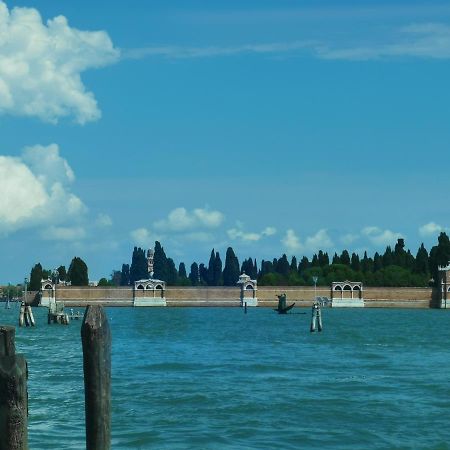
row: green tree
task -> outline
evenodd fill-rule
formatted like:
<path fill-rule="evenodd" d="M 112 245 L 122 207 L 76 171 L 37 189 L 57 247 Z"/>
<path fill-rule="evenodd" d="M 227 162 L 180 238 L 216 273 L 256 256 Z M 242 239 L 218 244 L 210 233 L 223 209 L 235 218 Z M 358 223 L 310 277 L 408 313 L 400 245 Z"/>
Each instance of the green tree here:
<path fill-rule="evenodd" d="M 191 264 L 191 266 L 189 275 L 189 279 L 192 285 L 193 286 L 197 286 L 200 282 L 199 267 L 197 263 L 195 262 Z"/>
<path fill-rule="evenodd" d="M 184 262 L 180 262 L 179 266 L 178 273 L 180 279 L 184 279 L 187 278 L 186 268 Z"/>
<path fill-rule="evenodd" d="M 130 282 L 132 285 L 136 281 L 149 278 L 148 269 L 147 259 L 145 253 L 145 252 L 142 248 L 134 247 L 132 257 L 132 261 L 130 269 Z"/>
<path fill-rule="evenodd" d="M 57 268 L 58 273 L 58 277 L 60 281 L 67 281 L 67 274 L 66 267 L 63 265 L 62 265 Z"/>
<path fill-rule="evenodd" d="M 439 282 L 438 269 L 439 266 L 447 266 L 450 260 L 450 242 L 449 238 L 445 232 L 441 232 L 438 238 L 438 245 L 433 247 L 430 251 L 429 260 L 429 264 L 431 273 L 436 284 Z"/>
<path fill-rule="evenodd" d="M 105 286 L 109 286 L 109 283 L 107 279 L 103 277 L 104 278 L 101 278 L 98 282 L 98 286 L 105 287 Z"/>
<path fill-rule="evenodd" d="M 343 250 L 340 257 L 340 263 L 345 265 L 350 266 L 351 261 L 349 253 L 347 250 Z"/>
<path fill-rule="evenodd" d="M 421 274 L 428 275 L 429 273 L 429 256 L 427 251 L 423 243 L 422 243 L 419 249 L 418 250 L 416 257 L 414 270 L 416 273 Z"/>
<path fill-rule="evenodd" d="M 216 252 L 216 253 L 214 261 L 214 266 L 213 284 L 214 286 L 218 286 L 223 285 L 222 264 L 222 263 L 219 252 Z"/>
<path fill-rule="evenodd" d="M 130 285 L 130 268 L 128 264 L 123 264 L 122 266 L 120 284 L 122 286 L 126 286 Z"/>
<path fill-rule="evenodd" d="M 169 275 L 168 272 L 168 264 L 167 257 L 165 253 L 164 249 L 161 245 L 157 240 L 155 243 L 154 258 L 154 278 L 162 280 L 167 281 Z"/>
<path fill-rule="evenodd" d="M 178 273 L 174 262 L 172 258 L 167 258 L 167 284 L 172 286 L 177 284 L 178 278 Z"/>
<path fill-rule="evenodd" d="M 352 253 L 350 266 L 353 271 L 359 271 L 361 267 L 359 255 L 355 254 L 357 253 Z"/>
<path fill-rule="evenodd" d="M 39 291 L 41 287 L 41 281 L 43 278 L 43 271 L 42 267 L 40 263 L 37 263 L 31 270 L 30 276 L 29 289 L 31 291 Z"/>
<path fill-rule="evenodd" d="M 82 259 L 78 257 L 74 257 L 71 262 L 68 272 L 68 277 L 70 281 L 73 286 L 88 286 L 89 282 L 88 273 L 88 269 L 86 263 Z"/>
<path fill-rule="evenodd" d="M 225 264 L 223 272 L 223 282 L 224 286 L 235 286 L 239 278 L 240 273 L 239 262 L 232 247 L 228 247 L 226 253 Z"/>

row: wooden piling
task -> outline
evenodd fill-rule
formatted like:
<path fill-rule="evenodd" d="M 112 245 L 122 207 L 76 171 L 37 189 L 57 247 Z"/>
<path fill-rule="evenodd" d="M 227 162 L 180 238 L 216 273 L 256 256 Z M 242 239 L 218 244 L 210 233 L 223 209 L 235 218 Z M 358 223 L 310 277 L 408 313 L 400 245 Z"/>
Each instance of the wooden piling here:
<path fill-rule="evenodd" d="M 102 306 L 88 306 L 85 313 L 81 331 L 83 355 L 85 394 L 86 450 L 110 450 L 111 406 L 111 394 L 110 390 L 111 378 L 111 334 L 106 315 Z"/>
<path fill-rule="evenodd" d="M 15 328 L 8 326 L 0 326 L 0 450 L 28 450 L 28 437 L 27 430 L 28 420 L 27 365 L 24 355 L 15 355 Z"/>
<path fill-rule="evenodd" d="M 22 327 L 24 326 L 25 322 L 25 306 L 24 302 L 22 302 L 20 307 L 19 316 L 19 326 Z"/>

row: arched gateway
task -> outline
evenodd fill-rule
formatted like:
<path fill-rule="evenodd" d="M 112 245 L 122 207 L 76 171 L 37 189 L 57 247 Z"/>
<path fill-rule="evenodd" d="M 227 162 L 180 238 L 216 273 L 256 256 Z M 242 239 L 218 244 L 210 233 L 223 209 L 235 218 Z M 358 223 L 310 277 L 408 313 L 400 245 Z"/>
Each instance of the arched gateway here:
<path fill-rule="evenodd" d="M 363 286 L 361 282 L 352 282 L 347 280 L 342 282 L 332 282 L 331 291 L 332 307 L 364 307 L 363 290 Z"/>

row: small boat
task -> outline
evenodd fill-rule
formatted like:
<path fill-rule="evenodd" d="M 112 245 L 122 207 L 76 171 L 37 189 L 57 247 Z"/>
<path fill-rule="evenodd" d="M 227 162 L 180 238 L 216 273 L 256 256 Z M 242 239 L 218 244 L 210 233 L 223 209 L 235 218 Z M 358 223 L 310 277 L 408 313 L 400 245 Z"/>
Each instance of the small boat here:
<path fill-rule="evenodd" d="M 286 306 L 286 294 L 280 294 L 282 295 L 277 295 L 278 299 L 278 307 L 273 310 L 279 313 L 277 314 L 285 314 L 289 311 L 295 306 L 295 302 L 288 306 Z"/>

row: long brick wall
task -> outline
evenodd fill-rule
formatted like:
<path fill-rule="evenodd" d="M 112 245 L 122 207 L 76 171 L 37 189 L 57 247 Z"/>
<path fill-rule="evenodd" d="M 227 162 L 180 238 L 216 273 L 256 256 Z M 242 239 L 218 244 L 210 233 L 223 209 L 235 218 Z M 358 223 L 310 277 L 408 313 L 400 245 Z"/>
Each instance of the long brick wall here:
<path fill-rule="evenodd" d="M 366 307 L 392 307 L 425 308 L 437 306 L 437 291 L 430 288 L 393 288 L 365 287 L 362 293 Z M 240 306 L 240 291 L 238 287 L 168 287 L 165 292 L 167 306 Z M 133 289 L 129 287 L 56 287 L 56 300 L 64 302 L 66 306 L 83 306 L 89 304 L 104 304 L 112 306 L 133 306 Z M 277 305 L 277 294 L 286 293 L 288 302 L 296 302 L 297 306 L 310 307 L 315 295 L 314 287 L 302 287 L 286 286 L 282 287 L 260 286 L 257 291 L 258 305 L 264 307 L 273 307 Z M 331 298 L 331 287 L 317 287 L 316 295 Z M 345 296 L 349 296 L 350 292 L 345 292 Z M 139 297 L 144 293 L 138 292 Z"/>

